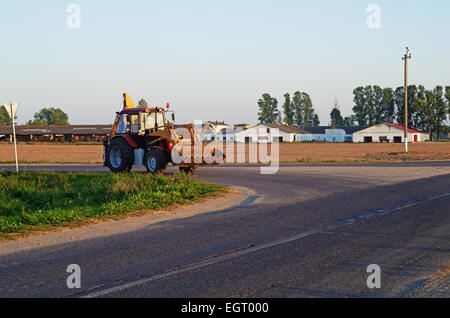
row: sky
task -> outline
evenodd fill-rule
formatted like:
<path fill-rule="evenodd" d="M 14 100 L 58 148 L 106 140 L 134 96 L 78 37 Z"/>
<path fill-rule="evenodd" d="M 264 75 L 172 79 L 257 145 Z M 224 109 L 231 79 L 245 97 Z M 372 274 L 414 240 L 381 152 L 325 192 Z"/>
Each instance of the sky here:
<path fill-rule="evenodd" d="M 409 82 L 429 87 L 450 85 L 450 44 L 448 37 L 450 26 L 450 0 L 419 0 L 320 0 L 314 1 L 292 0 L 78 0 L 1 0 L 0 5 L 0 104 L 19 101 L 18 122 L 22 125 L 43 107 L 59 107 L 68 113 L 71 124 L 107 124 L 113 122 L 115 112 L 121 109 L 123 91 L 129 93 L 136 102 L 143 97 L 153 106 L 164 106 L 168 101 L 176 112 L 177 123 L 188 123 L 197 120 L 225 121 L 229 123 L 257 123 L 257 100 L 266 92 L 277 98 L 281 109 L 285 93 L 308 92 L 323 125 L 327 125 L 332 106 L 336 98 L 345 117 L 352 113 L 354 88 L 363 85 L 377 85 L 394 88 L 403 85 L 403 56 L 406 46 L 410 47 L 413 57 L 410 63 Z M 67 7 L 76 3 L 80 9 L 80 28 L 68 28 L 67 20 L 74 21 Z M 367 10 L 372 3 L 380 8 L 379 22 L 379 28 L 368 28 L 367 20 L 376 12 Z"/>

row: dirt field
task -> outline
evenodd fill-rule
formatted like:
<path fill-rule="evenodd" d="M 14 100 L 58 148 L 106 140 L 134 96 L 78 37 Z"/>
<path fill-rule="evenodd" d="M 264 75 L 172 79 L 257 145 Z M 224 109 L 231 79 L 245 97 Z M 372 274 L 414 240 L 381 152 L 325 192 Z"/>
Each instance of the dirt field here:
<path fill-rule="evenodd" d="M 434 143 L 410 144 L 410 154 L 403 154 L 403 144 L 334 144 L 309 143 L 305 144 L 280 144 L 280 162 L 285 163 L 328 163 L 374 162 L 415 161 L 450 160 L 450 143 Z M 18 144 L 18 154 L 20 162 L 27 163 L 102 163 L 102 145 L 82 145 Z M 0 163 L 14 163 L 14 149 L 12 145 L 8 144 L 0 144 Z"/>

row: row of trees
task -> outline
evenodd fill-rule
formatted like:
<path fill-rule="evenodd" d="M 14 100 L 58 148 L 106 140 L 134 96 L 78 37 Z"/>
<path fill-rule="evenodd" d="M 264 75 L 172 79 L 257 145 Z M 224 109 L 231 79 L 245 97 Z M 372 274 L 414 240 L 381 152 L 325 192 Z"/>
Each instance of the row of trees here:
<path fill-rule="evenodd" d="M 34 119 L 27 122 L 26 125 L 69 125 L 68 115 L 58 108 L 44 108 L 38 112 L 34 114 Z M 0 125 L 8 125 L 12 124 L 11 119 L 4 107 L 0 107 Z"/>
<path fill-rule="evenodd" d="M 288 125 L 319 126 L 320 125 L 319 116 L 315 113 L 311 98 L 307 93 L 296 91 L 292 97 L 288 92 L 284 96 L 285 101 L 282 107 L 281 113 L 278 108 L 278 103 L 277 99 L 266 93 L 258 101 L 258 119 L 260 123 L 267 123 L 272 124 L 276 123 L 280 124 L 284 123 Z"/>
<path fill-rule="evenodd" d="M 383 88 L 376 86 L 357 87 L 353 92 L 354 100 L 353 115 L 343 118 L 338 108 L 336 102 L 330 115 L 332 125 L 337 126 L 351 126 L 355 125 L 364 126 L 369 126 L 379 124 L 385 122 L 389 122 L 404 125 L 405 101 L 405 94 L 404 87 L 399 87 L 395 89 L 389 88 Z M 447 131 L 446 121 L 450 111 L 450 87 L 437 86 L 432 89 L 427 89 L 423 86 L 412 85 L 408 87 L 408 120 L 409 126 L 430 133 L 430 139 L 439 139 L 439 136 Z"/>
<path fill-rule="evenodd" d="M 59 108 L 45 108 L 34 114 L 34 119 L 27 122 L 27 125 L 69 125 L 68 116 L 68 115 Z"/>

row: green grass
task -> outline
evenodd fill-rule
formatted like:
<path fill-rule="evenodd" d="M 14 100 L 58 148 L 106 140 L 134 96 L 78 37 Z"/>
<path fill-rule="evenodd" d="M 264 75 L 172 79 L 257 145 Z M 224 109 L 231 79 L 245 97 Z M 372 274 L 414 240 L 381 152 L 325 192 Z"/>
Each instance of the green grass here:
<path fill-rule="evenodd" d="M 190 202 L 218 195 L 224 191 L 223 187 L 212 184 L 203 183 L 183 174 L 179 174 L 169 177 L 135 173 L 125 174 L 102 174 L 42 172 L 23 172 L 18 175 L 12 172 L 0 171 L 0 234 L 20 233 L 24 231 L 46 229 L 58 226 L 69 226 L 74 223 L 81 223 L 91 219 L 96 219 L 122 215 L 131 212 L 143 210 L 153 210 Z"/>

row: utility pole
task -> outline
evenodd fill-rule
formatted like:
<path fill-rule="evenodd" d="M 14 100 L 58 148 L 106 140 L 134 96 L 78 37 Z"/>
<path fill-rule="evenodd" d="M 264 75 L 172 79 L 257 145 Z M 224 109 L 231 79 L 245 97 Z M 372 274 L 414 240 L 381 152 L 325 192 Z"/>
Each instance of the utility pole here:
<path fill-rule="evenodd" d="M 403 58 L 405 70 L 404 69 L 405 93 L 405 121 L 404 128 L 405 126 L 404 146 L 404 152 L 408 154 L 408 60 L 412 58 L 411 54 L 409 53 L 409 49 L 410 48 L 406 47 L 406 52 Z"/>

